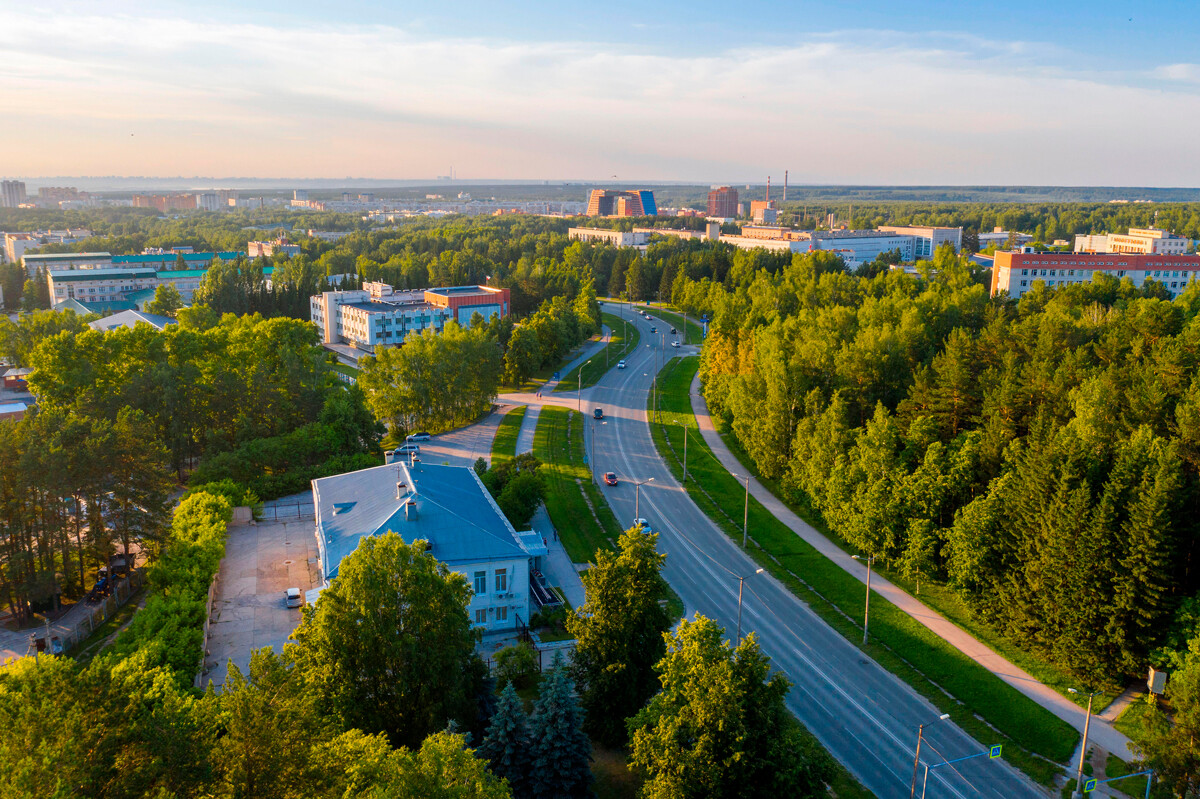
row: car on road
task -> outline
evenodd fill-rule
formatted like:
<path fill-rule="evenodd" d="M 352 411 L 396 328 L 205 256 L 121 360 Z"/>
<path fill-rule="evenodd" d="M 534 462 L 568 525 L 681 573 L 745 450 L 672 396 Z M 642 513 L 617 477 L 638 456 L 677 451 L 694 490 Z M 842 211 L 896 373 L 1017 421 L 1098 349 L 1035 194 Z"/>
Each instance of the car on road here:
<path fill-rule="evenodd" d="M 620 360 L 617 365 L 618 370 L 619 369 L 625 369 L 626 367 L 626 361 L 624 360 Z"/>
<path fill-rule="evenodd" d="M 618 484 L 618 480 L 617 475 L 613 472 L 606 472 L 604 476 L 604 480 L 605 484 L 610 486 L 614 486 Z"/>
<path fill-rule="evenodd" d="M 637 528 L 644 533 L 652 533 L 653 531 L 648 521 L 644 518 L 636 518 L 633 523 L 633 527 Z"/>
<path fill-rule="evenodd" d="M 604 415 L 602 408 L 595 408 L 593 415 L 595 419 L 603 419 Z"/>
<path fill-rule="evenodd" d="M 673 340 L 671 346 L 674 348 L 678 348 L 681 346 L 678 340 Z"/>
<path fill-rule="evenodd" d="M 651 326 L 650 331 L 652 334 L 657 332 L 657 330 L 656 326 Z"/>
<path fill-rule="evenodd" d="M 676 333 L 677 335 L 677 331 L 675 327 L 672 327 L 670 330 L 671 334 L 675 335 Z"/>
<path fill-rule="evenodd" d="M 296 587 L 286 588 L 285 597 L 286 607 L 290 609 L 303 607 L 304 602 L 304 597 L 300 588 Z"/>
<path fill-rule="evenodd" d="M 406 437 L 406 441 L 415 442 L 427 441 L 431 440 L 431 435 L 427 432 L 422 431 L 411 434 Z"/>

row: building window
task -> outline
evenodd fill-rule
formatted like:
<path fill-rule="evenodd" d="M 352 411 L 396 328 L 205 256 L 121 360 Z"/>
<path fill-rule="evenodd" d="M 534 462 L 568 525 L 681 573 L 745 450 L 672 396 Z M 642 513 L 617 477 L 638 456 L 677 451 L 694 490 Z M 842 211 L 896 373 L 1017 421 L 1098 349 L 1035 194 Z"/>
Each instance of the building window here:
<path fill-rule="evenodd" d="M 502 622 L 507 621 L 508 615 L 508 606 L 496 607 L 496 622 Z"/>
<path fill-rule="evenodd" d="M 1024 287 L 1026 286 L 1027 282 L 1026 280 L 1021 280 L 1020 283 L 1021 286 Z"/>
<path fill-rule="evenodd" d="M 477 609 L 475 612 L 475 624 L 487 624 L 487 609 Z"/>
<path fill-rule="evenodd" d="M 495 572 L 495 588 L 496 592 L 507 592 L 507 569 L 497 569 Z"/>
<path fill-rule="evenodd" d="M 474 591 L 476 595 L 481 595 L 486 593 L 486 571 L 478 571 L 474 573 Z"/>

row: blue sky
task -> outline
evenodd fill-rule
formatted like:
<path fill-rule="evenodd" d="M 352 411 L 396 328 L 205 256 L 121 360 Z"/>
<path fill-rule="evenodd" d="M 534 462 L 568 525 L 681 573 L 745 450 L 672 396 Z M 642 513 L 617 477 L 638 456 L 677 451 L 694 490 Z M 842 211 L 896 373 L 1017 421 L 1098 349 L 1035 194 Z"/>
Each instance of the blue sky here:
<path fill-rule="evenodd" d="M 168 175 L 423 178 L 455 170 L 463 178 L 758 181 L 789 168 L 793 183 L 1200 185 L 1195 129 L 1200 125 L 1200 21 L 1194 3 L 1041 2 L 647 3 L 536 3 L 226 2 L 0 2 L 1 170 L 10 175 Z"/>

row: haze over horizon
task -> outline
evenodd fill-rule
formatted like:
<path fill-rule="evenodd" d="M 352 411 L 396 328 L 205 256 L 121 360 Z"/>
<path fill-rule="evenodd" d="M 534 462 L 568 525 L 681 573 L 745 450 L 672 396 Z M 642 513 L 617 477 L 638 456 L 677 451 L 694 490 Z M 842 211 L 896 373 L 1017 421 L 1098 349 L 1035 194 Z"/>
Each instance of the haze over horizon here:
<path fill-rule="evenodd" d="M 172 0 L 146 9 L 136 3 L 93 4 L 52 0 L 33 10 L 10 3 L 0 7 L 0 44 L 8 56 L 0 66 L 0 101 L 9 113 L 0 135 L 3 176 L 306 175 L 313 179 L 430 180 L 454 168 L 460 180 L 759 182 L 790 168 L 792 184 L 1166 186 L 1200 185 L 1193 130 L 1200 117 L 1200 68 L 1193 49 L 1200 23 L 1184 3 L 1167 2 L 1146 13 L 1113 2 L 1036 4 L 1028 0 L 968 7 L 929 1 L 903 9 L 875 0 L 838 5 L 748 3 L 737 10 L 711 3 L 640 5 L 624 2 L 568 11 L 552 4 L 526 4 L 520 13 L 474 1 L 447 9 L 380 7 L 354 0 L 330 6 L 312 2 L 239 4 L 217 0 L 200 9 Z"/>

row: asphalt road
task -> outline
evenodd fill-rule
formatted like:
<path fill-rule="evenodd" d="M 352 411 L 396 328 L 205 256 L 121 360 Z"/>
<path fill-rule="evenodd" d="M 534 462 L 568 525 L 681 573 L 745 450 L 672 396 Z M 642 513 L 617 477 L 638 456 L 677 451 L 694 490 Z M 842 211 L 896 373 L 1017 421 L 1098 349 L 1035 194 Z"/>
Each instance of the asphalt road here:
<path fill-rule="evenodd" d="M 684 601 L 689 617 L 696 611 L 721 623 L 732 638 L 737 624 L 739 575 L 746 577 L 742 614 L 742 633 L 755 632 L 766 655 L 793 682 L 787 705 L 824 746 L 874 794 L 884 799 L 909 797 L 918 724 L 936 722 L 926 729 L 921 762 L 934 764 L 983 752 L 986 748 L 949 721 L 937 721 L 939 711 L 838 634 L 768 574 L 755 574 L 757 565 L 698 509 L 667 469 L 654 447 L 647 422 L 646 397 L 661 357 L 695 353 L 693 348 L 663 349 L 661 335 L 649 335 L 650 323 L 636 316 L 643 343 L 624 370 L 611 369 L 595 387 L 585 391 L 585 406 L 604 408 L 604 424 L 593 422 L 587 429 L 589 452 L 594 440 L 595 474 L 616 471 L 621 482 L 617 487 L 603 487 L 621 523 L 630 526 L 635 515 L 635 481 L 655 480 L 641 487 L 640 512 L 660 534 L 659 547 L 667 556 L 663 574 Z M 930 799 L 982 796 L 1009 799 L 1050 795 L 1011 766 L 984 756 L 931 770 L 926 795 Z"/>

